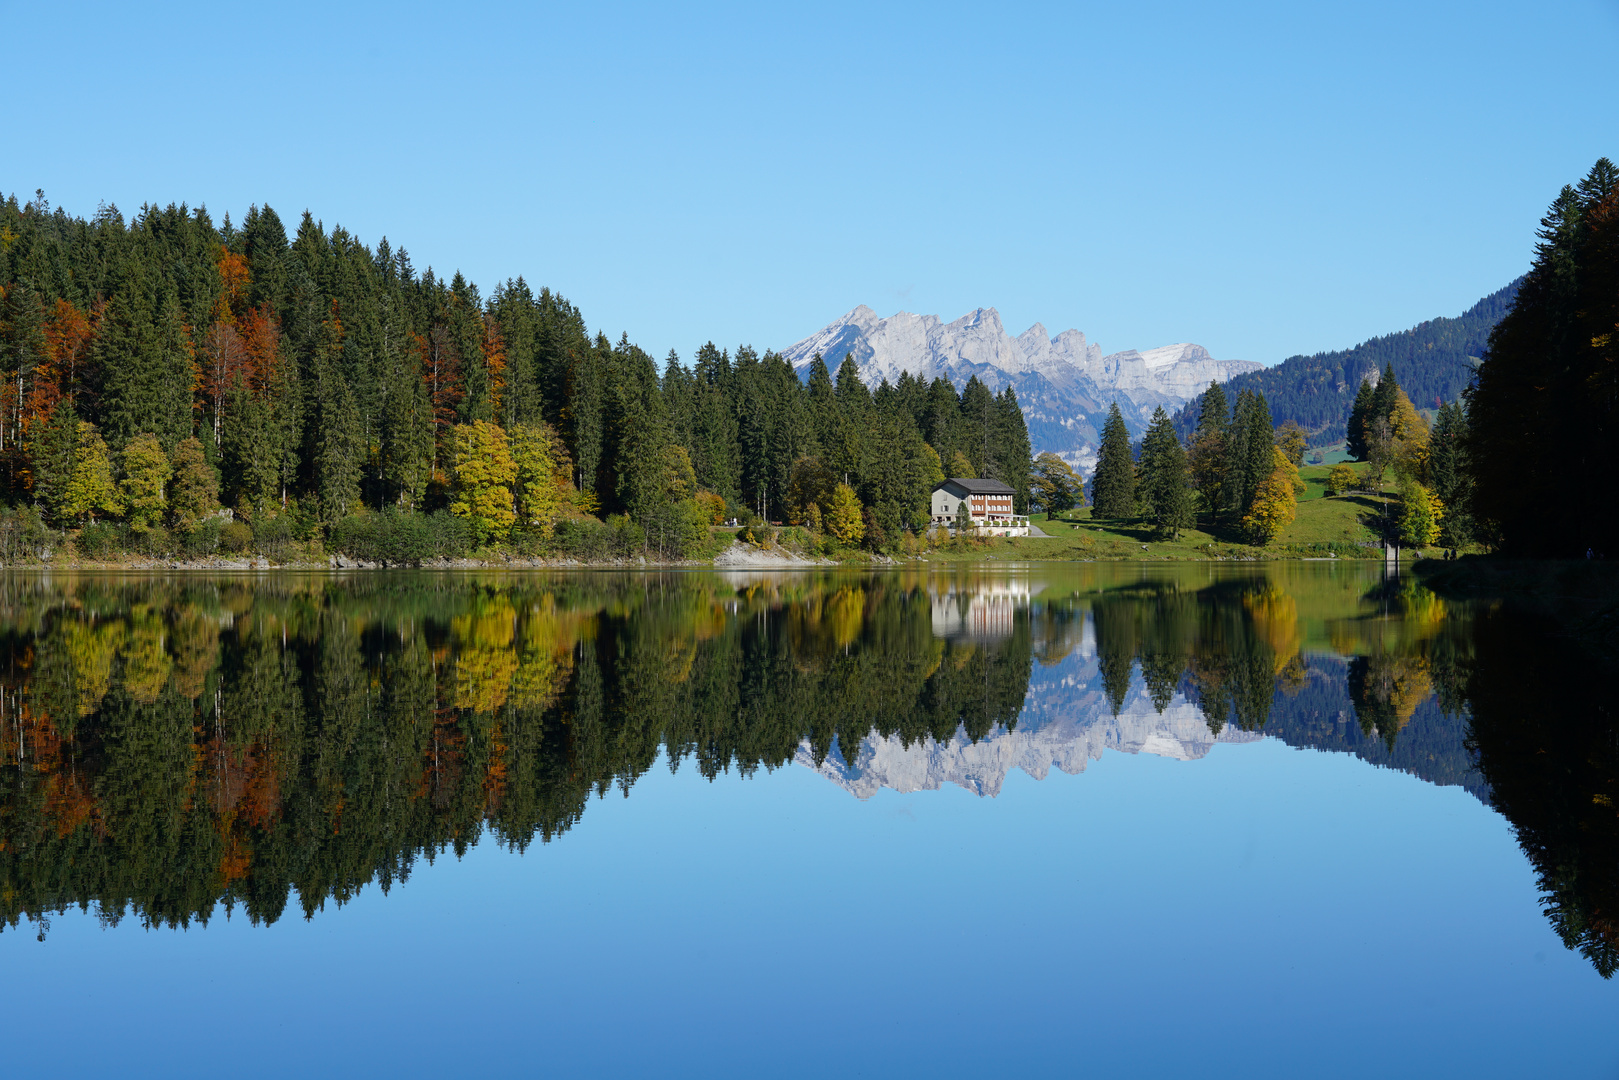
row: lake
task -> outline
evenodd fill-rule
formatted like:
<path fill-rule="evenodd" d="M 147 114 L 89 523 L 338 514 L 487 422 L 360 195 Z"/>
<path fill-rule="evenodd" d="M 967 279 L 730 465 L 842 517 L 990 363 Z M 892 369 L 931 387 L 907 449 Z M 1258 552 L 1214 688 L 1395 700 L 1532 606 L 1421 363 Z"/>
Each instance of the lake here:
<path fill-rule="evenodd" d="M 989 1076 L 1023 1074 L 1282 1077 L 1619 1076 L 1619 729 L 1611 706 L 1612 666 L 1549 610 L 1498 599 L 1450 600 L 1378 564 L 1098 564 L 853 573 L 3 574 L 0 581 L 0 1008 L 9 1019 L 6 1075 Z"/>

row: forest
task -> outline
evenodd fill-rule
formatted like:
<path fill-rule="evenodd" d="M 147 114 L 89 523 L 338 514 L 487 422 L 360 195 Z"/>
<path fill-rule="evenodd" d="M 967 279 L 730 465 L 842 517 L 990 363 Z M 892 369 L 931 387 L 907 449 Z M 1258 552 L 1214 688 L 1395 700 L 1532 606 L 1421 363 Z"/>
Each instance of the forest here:
<path fill-rule="evenodd" d="M 1026 512 L 1031 449 L 1014 391 L 911 379 L 867 388 L 849 359 L 816 362 L 802 381 L 777 353 L 703 345 L 686 362 L 673 351 L 660 362 L 622 336 L 614 343 L 559 294 L 514 278 L 485 293 L 462 276 L 415 270 L 407 250 L 381 238 L 374 247 L 305 213 L 291 236 L 273 208 L 252 206 L 237 224 L 182 205 L 144 206 L 130 221 L 110 205 L 84 220 L 36 197 L 0 201 L 0 487 L 9 531 L 74 530 L 81 551 L 283 552 L 290 543 L 361 547 L 409 561 L 496 545 L 530 554 L 614 552 L 679 557 L 700 549 L 721 520 L 798 523 L 841 542 L 883 551 L 927 526 L 931 486 L 946 474 L 1005 480 Z"/>
<path fill-rule="evenodd" d="M 1419 410 L 1431 410 L 1459 400 L 1472 381 L 1492 330 L 1512 305 L 1522 278 L 1486 297 L 1458 317 L 1432 319 L 1408 330 L 1374 338 L 1350 349 L 1289 358 L 1267 369 L 1237 375 L 1224 385 L 1232 395 L 1247 391 L 1264 394 L 1278 423 L 1293 422 L 1305 431 L 1309 447 L 1334 446 L 1350 433 L 1350 412 L 1354 388 L 1364 379 L 1391 367 L 1399 371 L 1404 389 Z M 1176 429 L 1186 438 L 1196 429 L 1198 408 L 1195 402 L 1183 407 L 1175 416 Z"/>
<path fill-rule="evenodd" d="M 1533 261 L 1511 309 L 1490 335 L 1486 356 L 1468 396 L 1468 450 L 1473 512 L 1487 528 L 1490 541 L 1504 553 L 1531 557 L 1600 558 L 1619 554 L 1619 509 L 1603 477 L 1619 451 L 1619 168 L 1604 157 L 1575 185 L 1564 186 L 1541 221 Z"/>

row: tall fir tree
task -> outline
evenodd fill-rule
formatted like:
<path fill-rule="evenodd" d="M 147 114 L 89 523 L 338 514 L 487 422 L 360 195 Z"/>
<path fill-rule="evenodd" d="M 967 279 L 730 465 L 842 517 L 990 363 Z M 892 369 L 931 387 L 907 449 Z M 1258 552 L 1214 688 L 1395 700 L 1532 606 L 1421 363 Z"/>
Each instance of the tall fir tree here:
<path fill-rule="evenodd" d="M 1368 455 L 1367 426 L 1372 414 L 1374 392 L 1369 379 L 1363 379 L 1358 390 L 1346 427 L 1346 452 L 1352 460 L 1365 461 Z"/>
<path fill-rule="evenodd" d="M 1139 499 L 1147 516 L 1161 535 L 1173 538 L 1193 524 L 1193 503 L 1187 455 L 1165 410 L 1160 406 L 1155 410 L 1148 430 L 1143 438 L 1139 468 Z"/>
<path fill-rule="evenodd" d="M 1111 406 L 1102 434 L 1097 465 L 1091 481 L 1092 516 L 1104 519 L 1118 519 L 1133 516 L 1136 509 L 1136 478 L 1128 431 L 1116 401 Z"/>

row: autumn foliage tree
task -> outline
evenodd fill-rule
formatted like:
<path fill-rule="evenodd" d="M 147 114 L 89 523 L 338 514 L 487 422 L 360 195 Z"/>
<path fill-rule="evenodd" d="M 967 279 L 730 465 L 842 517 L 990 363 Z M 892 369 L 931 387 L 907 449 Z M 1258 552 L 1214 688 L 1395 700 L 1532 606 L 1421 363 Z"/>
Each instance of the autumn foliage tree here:
<path fill-rule="evenodd" d="M 512 487 L 518 478 L 518 468 L 505 432 L 488 420 L 453 427 L 453 451 L 455 496 L 450 508 L 453 514 L 468 519 L 483 541 L 504 538 L 517 519 Z"/>
<path fill-rule="evenodd" d="M 1248 511 L 1242 521 L 1244 531 L 1251 543 L 1262 546 L 1267 544 L 1292 522 L 1296 515 L 1296 497 L 1294 491 L 1294 481 L 1297 471 L 1281 449 L 1272 447 L 1273 470 L 1258 486 Z"/>

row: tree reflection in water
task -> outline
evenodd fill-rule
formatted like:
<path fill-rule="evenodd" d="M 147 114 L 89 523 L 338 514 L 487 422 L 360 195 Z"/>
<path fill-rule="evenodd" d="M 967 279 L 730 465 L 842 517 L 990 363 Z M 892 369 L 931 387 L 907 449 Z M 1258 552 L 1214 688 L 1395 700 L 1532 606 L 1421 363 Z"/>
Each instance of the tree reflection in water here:
<path fill-rule="evenodd" d="M 673 767 L 689 759 L 704 776 L 836 759 L 847 769 L 868 737 L 915 745 L 1000 737 L 1017 723 L 1035 668 L 1093 655 L 1095 698 L 1116 716 L 1135 692 L 1161 713 L 1178 699 L 1195 703 L 1214 735 L 1229 727 L 1359 757 L 1470 791 L 1507 815 L 1538 872 L 1551 922 L 1607 976 L 1615 968 L 1616 747 L 1600 663 L 1501 607 L 1444 601 L 1408 577 L 1387 580 L 1363 568 L 1278 565 L 1228 568 L 1087 568 L 1008 574 L 459 576 L 422 573 L 213 579 L 7 576 L 0 585 L 0 927 L 93 903 L 103 919 L 181 926 L 239 907 L 256 923 L 280 918 L 295 889 L 303 914 L 407 877 L 416 859 L 467 850 L 486 831 L 517 851 L 569 829 L 594 795 L 628 789 L 664 752 Z"/>

